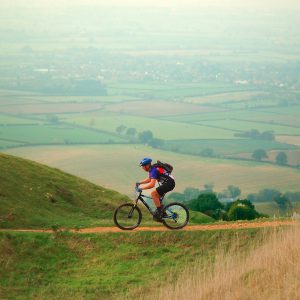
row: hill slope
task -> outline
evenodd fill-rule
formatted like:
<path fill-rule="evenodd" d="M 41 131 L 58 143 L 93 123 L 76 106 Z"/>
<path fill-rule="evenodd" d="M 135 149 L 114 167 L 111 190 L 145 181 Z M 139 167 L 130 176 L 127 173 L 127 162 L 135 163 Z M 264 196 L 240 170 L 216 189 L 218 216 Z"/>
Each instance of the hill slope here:
<path fill-rule="evenodd" d="M 27 160 L 4 154 L 0 154 L 0 228 L 47 228 L 60 225 L 66 227 L 112 225 L 112 213 L 115 207 L 128 198 L 118 193 L 93 184 L 79 178 L 49 167 Z"/>

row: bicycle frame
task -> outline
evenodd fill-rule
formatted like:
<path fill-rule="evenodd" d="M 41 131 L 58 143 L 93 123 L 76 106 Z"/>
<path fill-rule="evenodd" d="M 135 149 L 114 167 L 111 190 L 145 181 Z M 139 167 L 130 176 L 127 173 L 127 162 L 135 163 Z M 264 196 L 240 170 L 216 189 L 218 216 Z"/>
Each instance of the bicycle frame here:
<path fill-rule="evenodd" d="M 151 199 L 153 201 L 152 197 L 145 195 L 144 195 L 140 192 L 136 192 L 137 196 L 136 198 L 134 207 L 133 207 L 128 216 L 130 219 L 131 217 L 133 212 L 138 203 L 139 199 L 143 204 L 146 208 L 147 208 L 151 215 L 154 215 L 154 212 L 144 199 L 144 198 Z M 176 219 L 175 221 L 176 215 L 172 211 L 168 209 L 168 211 L 170 215 L 167 217 L 165 218 L 170 219 L 175 219 L 173 220 L 177 223 Z M 161 204 L 164 198 L 164 197 L 161 197 L 160 200 Z"/>
<path fill-rule="evenodd" d="M 138 203 L 139 199 L 148 210 L 153 216 L 154 214 L 154 213 L 151 208 L 148 204 L 144 199 L 144 198 L 151 199 L 153 201 L 152 197 L 145 195 L 144 195 L 140 192 L 136 192 L 137 196 L 135 202 L 135 206 L 133 207 L 136 207 Z M 163 198 L 161 198 L 161 203 L 163 200 Z"/>

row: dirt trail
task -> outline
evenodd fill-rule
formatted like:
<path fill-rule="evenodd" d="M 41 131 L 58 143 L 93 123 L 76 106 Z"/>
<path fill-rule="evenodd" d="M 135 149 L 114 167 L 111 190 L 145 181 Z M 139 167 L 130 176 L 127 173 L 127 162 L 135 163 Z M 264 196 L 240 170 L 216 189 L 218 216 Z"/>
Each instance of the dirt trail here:
<path fill-rule="evenodd" d="M 195 225 L 186 226 L 186 227 L 179 231 L 198 231 L 219 230 L 234 229 L 251 228 L 272 227 L 285 225 L 289 225 L 300 224 L 300 223 L 290 220 L 291 221 L 287 220 L 283 221 L 276 221 L 254 222 L 242 222 L 219 224 Z M 70 230 L 71 232 L 80 233 L 98 233 L 121 232 L 128 232 L 151 231 L 171 231 L 162 225 L 160 226 L 149 226 L 139 227 L 131 231 L 124 231 L 116 227 L 100 227 L 88 228 L 77 230 Z M 46 232 L 50 233 L 54 230 L 30 229 L 0 229 L 0 231 L 6 231 L 29 232 Z"/>

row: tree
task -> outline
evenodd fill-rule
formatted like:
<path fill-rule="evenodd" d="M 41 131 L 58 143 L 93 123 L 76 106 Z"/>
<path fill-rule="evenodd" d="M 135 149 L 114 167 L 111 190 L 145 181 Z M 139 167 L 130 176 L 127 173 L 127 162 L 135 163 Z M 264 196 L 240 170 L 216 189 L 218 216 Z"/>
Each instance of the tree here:
<path fill-rule="evenodd" d="M 139 140 L 143 143 L 149 143 L 153 138 L 153 133 L 149 130 L 145 131 L 144 131 L 140 133 L 139 133 L 138 137 L 139 135 Z"/>
<path fill-rule="evenodd" d="M 164 143 L 164 141 L 162 139 L 154 138 L 153 139 L 149 141 L 149 145 L 154 148 L 160 148 Z"/>
<path fill-rule="evenodd" d="M 235 133 L 235 136 L 244 137 L 255 139 L 266 140 L 274 140 L 274 135 L 273 131 L 266 131 L 261 133 L 256 129 L 251 129 L 251 131 L 248 131 Z"/>
<path fill-rule="evenodd" d="M 289 199 L 289 201 L 294 202 L 299 202 L 300 200 L 300 192 L 287 192 L 283 195 Z"/>
<path fill-rule="evenodd" d="M 279 165 L 287 165 L 287 156 L 285 152 L 279 152 L 276 157 L 276 163 Z"/>
<path fill-rule="evenodd" d="M 121 125 L 117 127 L 116 126 L 116 131 L 119 135 L 120 134 L 125 131 L 126 127 L 127 126 Z"/>
<path fill-rule="evenodd" d="M 219 219 L 221 217 L 223 205 L 219 202 L 216 196 L 216 194 L 212 193 L 208 193 L 206 194 L 201 194 L 195 199 L 190 200 L 187 204 L 187 205 L 191 210 L 198 211 L 210 216 L 215 219 Z"/>
<path fill-rule="evenodd" d="M 95 119 L 92 118 L 89 123 L 90 128 L 91 127 L 95 126 Z"/>
<path fill-rule="evenodd" d="M 274 189 L 261 189 L 258 194 L 249 194 L 247 197 L 247 199 L 253 202 L 271 202 L 275 199 L 274 198 L 280 195 L 280 193 L 278 190 Z"/>
<path fill-rule="evenodd" d="M 229 204 L 226 208 L 227 212 L 227 219 L 231 221 L 238 220 L 251 220 L 260 217 L 260 215 L 255 209 L 254 205 L 248 200 L 238 200 L 234 202 Z"/>
<path fill-rule="evenodd" d="M 168 199 L 170 199 L 174 201 L 182 202 L 186 199 L 185 198 L 184 194 L 178 192 L 174 192 L 170 194 L 169 193 Z"/>
<path fill-rule="evenodd" d="M 251 138 L 258 139 L 260 135 L 259 131 L 257 129 L 253 129 L 248 133 Z"/>
<path fill-rule="evenodd" d="M 229 193 L 232 198 L 237 198 L 241 193 L 241 191 L 239 187 L 233 185 L 229 185 L 227 188 L 227 189 Z"/>
<path fill-rule="evenodd" d="M 186 201 L 188 201 L 194 199 L 198 197 L 200 193 L 200 190 L 196 188 L 191 187 L 187 187 L 187 189 L 186 187 L 183 193 Z"/>
<path fill-rule="evenodd" d="M 213 192 L 214 184 L 215 183 L 210 182 L 212 183 L 208 183 L 204 184 L 204 191 L 202 192 L 208 192 L 212 193 Z"/>
<path fill-rule="evenodd" d="M 267 158 L 268 157 L 266 151 L 263 149 L 257 149 L 253 152 L 252 157 L 253 158 L 256 160 L 260 161 L 264 158 Z"/>
<path fill-rule="evenodd" d="M 47 122 L 54 124 L 60 123 L 59 122 L 59 118 L 55 115 L 47 115 L 46 118 Z"/>
<path fill-rule="evenodd" d="M 126 135 L 131 136 L 132 136 L 132 137 L 136 135 L 137 131 L 135 128 L 128 128 L 126 131 Z"/>
<path fill-rule="evenodd" d="M 261 133 L 259 138 L 263 140 L 273 140 L 275 139 L 273 131 L 266 131 Z"/>
<path fill-rule="evenodd" d="M 219 193 L 218 196 L 219 199 L 225 198 L 237 198 L 241 193 L 241 191 L 239 187 L 232 185 L 228 185 L 226 189 Z"/>
<path fill-rule="evenodd" d="M 288 198 L 281 194 L 277 196 L 272 200 L 277 204 L 277 205 L 279 209 L 281 212 L 282 213 L 287 212 L 288 208 L 290 211 L 292 207 L 292 205 Z"/>
<path fill-rule="evenodd" d="M 214 152 L 213 149 L 210 148 L 207 148 L 203 149 L 200 153 L 200 155 L 209 157 L 213 157 L 214 156 Z"/>

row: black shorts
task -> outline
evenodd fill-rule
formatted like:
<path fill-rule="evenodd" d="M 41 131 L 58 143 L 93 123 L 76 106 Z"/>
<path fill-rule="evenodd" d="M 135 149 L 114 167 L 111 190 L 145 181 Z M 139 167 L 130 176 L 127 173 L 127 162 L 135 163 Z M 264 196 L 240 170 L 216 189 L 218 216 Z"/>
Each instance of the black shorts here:
<path fill-rule="evenodd" d="M 169 179 L 161 185 L 159 187 L 158 186 L 156 190 L 160 196 L 163 196 L 168 192 L 173 190 L 175 186 L 175 181 L 171 178 Z"/>

